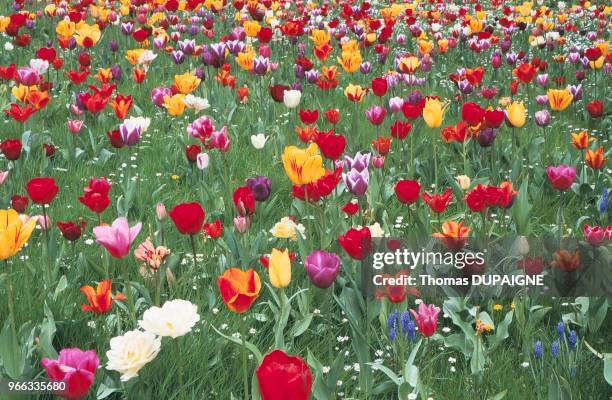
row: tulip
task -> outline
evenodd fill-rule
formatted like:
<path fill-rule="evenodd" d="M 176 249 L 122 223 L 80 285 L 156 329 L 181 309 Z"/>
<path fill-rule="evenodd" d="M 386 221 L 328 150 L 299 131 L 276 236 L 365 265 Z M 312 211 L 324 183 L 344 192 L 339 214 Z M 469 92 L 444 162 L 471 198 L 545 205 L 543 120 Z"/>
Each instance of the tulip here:
<path fill-rule="evenodd" d="M 514 128 L 521 128 L 525 124 L 526 120 L 526 111 L 523 102 L 512 102 L 506 109 L 506 119 L 510 126 Z"/>
<path fill-rule="evenodd" d="M 548 179 L 555 190 L 564 191 L 570 188 L 575 179 L 576 175 L 576 167 L 567 166 L 562 164 L 556 167 L 552 166 L 547 167 L 546 171 L 547 173 Z"/>
<path fill-rule="evenodd" d="M 115 258 L 123 258 L 129 254 L 130 246 L 142 228 L 142 224 L 140 222 L 130 228 L 128 224 L 128 220 L 124 217 L 119 217 L 113 222 L 111 226 L 99 226 L 92 229 L 97 243 L 101 245 Z"/>
<path fill-rule="evenodd" d="M 138 330 L 133 330 L 127 332 L 121 336 L 113 337 L 110 341 L 110 348 L 106 353 L 108 360 L 106 367 L 107 370 L 113 370 L 121 373 L 120 381 L 125 382 L 133 378 L 138 376 L 138 373 L 146 364 L 155 359 L 161 348 L 161 339 L 152 333 Z"/>
<path fill-rule="evenodd" d="M 468 190 L 471 184 L 471 180 L 468 176 L 464 175 L 460 175 L 456 177 L 455 178 L 455 179 L 460 188 L 465 191 L 466 190 Z"/>
<path fill-rule="evenodd" d="M 548 110 L 540 110 L 535 113 L 534 116 L 536 124 L 541 127 L 544 127 L 549 125 L 551 118 L 551 116 Z"/>
<path fill-rule="evenodd" d="M 568 87 L 562 90 L 553 89 L 549 89 L 547 93 L 549 101 L 550 106 L 553 111 L 562 111 L 568 107 L 571 104 L 573 97 Z"/>
<path fill-rule="evenodd" d="M 79 289 L 87 298 L 88 304 L 82 304 L 82 312 L 89 311 L 99 314 L 107 314 L 111 309 L 113 302 L 120 300 L 125 300 L 124 295 L 118 292 L 117 294 L 113 296 L 111 291 L 112 281 L 108 279 L 98 283 L 95 289 L 91 286 L 83 286 Z"/>
<path fill-rule="evenodd" d="M 264 134 L 260 133 L 261 134 L 251 135 L 251 142 L 254 148 L 259 150 L 264 148 L 262 147 L 264 147 L 267 140 L 268 139 Z"/>
<path fill-rule="evenodd" d="M 227 127 L 223 126 L 220 130 L 212 132 L 210 140 L 209 145 L 215 148 L 224 153 L 228 151 L 231 143 L 227 131 Z"/>
<path fill-rule="evenodd" d="M 236 208 L 239 214 L 245 216 L 250 216 L 255 213 L 256 207 L 255 198 L 252 191 L 249 186 L 244 186 L 236 189 L 233 194 L 233 201 Z"/>
<path fill-rule="evenodd" d="M 438 238 L 445 247 L 450 250 L 459 250 L 464 247 L 469 235 L 470 229 L 469 227 L 464 226 L 464 222 L 462 221 L 458 223 L 454 221 L 448 221 L 442 224 L 442 232 L 438 232 L 433 234 L 432 236 Z"/>
<path fill-rule="evenodd" d="M 323 250 L 312 251 L 312 253 L 304 259 L 304 266 L 310 280 L 317 287 L 323 289 L 330 287 L 335 280 L 339 272 L 341 264 L 341 259 L 336 254 L 327 252 Z"/>
<path fill-rule="evenodd" d="M 365 111 L 365 114 L 371 124 L 377 126 L 382 124 L 386 115 L 386 109 L 383 107 L 377 105 Z"/>
<path fill-rule="evenodd" d="M 604 242 L 606 238 L 606 231 L 599 226 L 590 226 L 586 223 L 583 227 L 583 233 L 586 240 L 591 246 L 597 247 L 601 246 Z"/>
<path fill-rule="evenodd" d="M 4 184 L 8 178 L 9 174 L 9 170 L 5 171 L 0 170 L 0 186 Z"/>
<path fill-rule="evenodd" d="M 442 123 L 444 110 L 443 106 L 440 100 L 435 98 L 427 98 L 422 113 L 424 120 L 428 127 L 432 129 L 440 127 Z"/>
<path fill-rule="evenodd" d="M 15 210 L 10 209 L 8 210 L 0 210 L 0 260 L 5 260 L 17 254 L 30 237 L 36 225 L 36 219 L 30 219 L 24 224 Z"/>
<path fill-rule="evenodd" d="M 261 289 L 261 283 L 259 275 L 252 268 L 246 271 L 236 268 L 230 268 L 225 271 L 223 275 L 219 276 L 217 282 L 220 293 L 224 302 L 230 311 L 238 313 L 243 313 L 247 311 L 258 297 Z"/>
<path fill-rule="evenodd" d="M 152 307 L 145 311 L 142 318 L 139 322 L 139 326 L 146 331 L 162 337 L 170 337 L 174 339 L 190 332 L 195 324 L 200 320 L 200 316 L 197 311 L 197 306 L 186 300 L 177 299 L 167 301 L 160 307 Z"/>
<path fill-rule="evenodd" d="M 78 134 L 81 130 L 84 125 L 84 121 L 80 120 L 69 120 L 67 123 L 68 130 L 73 134 Z"/>
<path fill-rule="evenodd" d="M 286 173 L 291 181 L 297 185 L 302 185 L 314 182 L 325 174 L 325 170 L 322 165 L 323 161 L 321 157 L 318 153 L 318 145 L 312 142 L 307 149 L 301 149 L 294 146 L 289 146 L 285 148 L 282 157 L 283 165 Z"/>
<path fill-rule="evenodd" d="M 41 363 L 51 382 L 60 382 L 64 384 L 64 389 L 56 393 L 65 399 L 74 400 L 81 399 L 85 397 L 94 381 L 97 368 L 100 363 L 95 350 L 84 351 L 77 348 L 65 348 L 60 351 L 58 359 L 43 358 Z"/>
<path fill-rule="evenodd" d="M 286 107 L 292 109 L 292 108 L 296 108 L 299 104 L 301 99 L 302 94 L 301 91 L 297 90 L 285 90 L 283 94 L 283 101 Z"/>
<path fill-rule="evenodd" d="M 33 178 L 26 184 L 26 189 L 30 198 L 31 198 L 33 202 L 45 206 L 51 203 L 57 194 L 59 190 L 53 178 L 43 177 Z M 43 206 L 43 210 L 45 209 Z"/>
<path fill-rule="evenodd" d="M 280 350 L 274 350 L 263 358 L 261 363 L 256 370 L 259 391 L 263 400 L 309 400 L 312 386 L 312 375 L 307 363 L 298 356 L 290 356 Z"/>
<path fill-rule="evenodd" d="M 77 240 L 82 236 L 82 231 L 86 225 L 85 221 L 80 220 L 82 222 L 78 223 L 70 221 L 65 222 L 59 221 L 56 224 L 60 230 L 62 234 L 67 240 L 72 242 Z"/>
<path fill-rule="evenodd" d="M 595 151 L 589 149 L 586 150 L 585 159 L 587 165 L 593 169 L 602 169 L 608 159 L 608 158 L 604 156 L 603 147 L 599 146 Z"/>
<path fill-rule="evenodd" d="M 409 205 L 415 203 L 418 199 L 421 186 L 417 181 L 413 180 L 401 180 L 396 183 L 394 190 L 396 195 L 398 199 L 401 203 Z"/>
<path fill-rule="evenodd" d="M 256 201 L 262 202 L 267 200 L 270 195 L 272 181 L 268 177 L 262 176 L 258 176 L 256 177 L 247 179 L 246 184 L 250 189 Z"/>
<path fill-rule="evenodd" d="M 2 153 L 8 160 L 13 161 L 18 160 L 21 154 L 22 149 L 22 145 L 21 140 L 17 139 L 6 139 L 0 143 L 0 150 Z"/>
<path fill-rule="evenodd" d="M 419 331 L 423 336 L 427 337 L 431 337 L 435 332 L 437 328 L 438 322 L 438 315 L 441 309 L 432 304 L 428 305 L 421 301 L 418 308 L 418 313 L 411 309 L 410 311 L 412 314 L 417 324 Z"/>
<path fill-rule="evenodd" d="M 236 229 L 239 233 L 245 233 L 250 227 L 251 220 L 250 217 L 246 216 L 239 215 L 233 219 L 234 225 Z"/>
<path fill-rule="evenodd" d="M 358 260 L 364 260 L 370 252 L 372 246 L 370 229 L 367 227 L 363 227 L 360 229 L 350 228 L 346 233 L 338 238 L 339 243 L 351 258 Z"/>
<path fill-rule="evenodd" d="M 121 137 L 123 144 L 131 147 L 135 145 L 139 142 L 142 132 L 142 127 L 134 121 L 130 120 L 126 120 L 120 125 L 119 129 Z"/>
<path fill-rule="evenodd" d="M 276 288 L 282 289 L 287 287 L 290 283 L 291 279 L 291 264 L 288 250 L 281 251 L 277 249 L 273 249 L 269 261 L 269 265 L 268 269 L 269 273 L 270 283 Z"/>

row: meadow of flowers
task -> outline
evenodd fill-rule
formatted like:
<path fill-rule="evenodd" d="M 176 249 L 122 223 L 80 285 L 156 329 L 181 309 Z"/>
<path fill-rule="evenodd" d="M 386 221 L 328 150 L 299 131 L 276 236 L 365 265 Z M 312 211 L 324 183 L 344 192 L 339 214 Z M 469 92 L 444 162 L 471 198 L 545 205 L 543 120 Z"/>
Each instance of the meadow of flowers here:
<path fill-rule="evenodd" d="M 608 399 L 612 392 L 612 322 L 608 313 L 612 283 L 612 207 L 609 203 L 612 64 L 609 42 L 612 23 L 612 5 L 606 1 L 554 1 L 150 0 L 5 0 L 0 3 L 0 360 L 0 397 L 91 399 L 260 399 L 264 400 L 347 399 Z M 494 245 L 509 235 L 515 238 L 507 251 L 520 274 L 585 278 L 604 291 L 564 296 L 455 293 L 444 287 L 438 296 L 421 296 L 417 289 L 391 284 L 365 296 L 363 274 L 376 240 L 411 236 L 431 239 L 455 254 L 478 240 Z M 550 257 L 536 256 L 527 238 L 548 237 L 557 245 Z M 486 274 L 493 265 L 470 263 L 454 274 Z"/>

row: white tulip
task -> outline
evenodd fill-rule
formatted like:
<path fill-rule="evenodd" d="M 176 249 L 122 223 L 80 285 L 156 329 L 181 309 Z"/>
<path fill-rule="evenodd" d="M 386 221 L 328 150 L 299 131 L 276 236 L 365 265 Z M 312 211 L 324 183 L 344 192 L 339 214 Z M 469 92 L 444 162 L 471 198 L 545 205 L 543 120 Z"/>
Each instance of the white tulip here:
<path fill-rule="evenodd" d="M 198 169 L 202 170 L 206 169 L 209 165 L 209 157 L 208 153 L 201 153 L 197 155 L 196 160 L 196 164 L 198 168 Z"/>
<path fill-rule="evenodd" d="M 139 330 L 133 330 L 125 333 L 124 335 L 115 337 L 110 340 L 110 349 L 106 353 L 108 361 L 105 369 L 117 371 L 121 374 L 121 381 L 127 381 L 132 378 L 138 376 L 139 370 L 156 357 L 160 350 L 161 342 L 160 338 L 149 332 L 143 332 Z"/>
<path fill-rule="evenodd" d="M 262 149 L 265 145 L 268 138 L 262 133 L 260 133 L 255 135 L 251 135 L 251 142 L 254 148 L 260 150 L 258 149 Z"/>
<path fill-rule="evenodd" d="M 198 97 L 191 94 L 189 94 L 184 98 L 184 102 L 186 106 L 193 109 L 197 112 L 201 111 L 210 107 L 209 101 L 207 99 Z"/>
<path fill-rule="evenodd" d="M 143 319 L 139 321 L 139 326 L 145 330 L 154 334 L 165 337 L 166 336 L 176 338 L 187 334 L 200 319 L 200 317 L 197 311 L 197 306 L 186 300 L 176 299 L 164 303 L 162 307 L 152 307 L 143 313 Z"/>
<path fill-rule="evenodd" d="M 283 99 L 284 103 L 287 108 L 295 108 L 299 105 L 301 98 L 302 93 L 298 90 L 285 90 Z"/>
<path fill-rule="evenodd" d="M 124 124 L 127 124 L 127 126 L 139 126 L 141 130 L 141 133 L 144 133 L 149 127 L 151 122 L 150 118 L 140 117 L 130 117 L 124 120 Z"/>
<path fill-rule="evenodd" d="M 38 75 L 44 75 L 47 71 L 49 67 L 49 62 L 45 60 L 39 59 L 35 58 L 37 59 L 31 59 L 29 63 L 30 67 L 36 71 Z"/>

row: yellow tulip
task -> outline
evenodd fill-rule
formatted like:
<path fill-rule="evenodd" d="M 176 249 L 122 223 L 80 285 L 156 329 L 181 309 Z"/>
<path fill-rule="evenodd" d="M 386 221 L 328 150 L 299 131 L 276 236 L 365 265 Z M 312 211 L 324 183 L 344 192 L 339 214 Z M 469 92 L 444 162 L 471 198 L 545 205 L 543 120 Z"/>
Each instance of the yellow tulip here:
<path fill-rule="evenodd" d="M 175 75 L 175 80 L 174 84 L 181 94 L 188 94 L 194 91 L 199 85 L 202 81 L 197 76 L 189 72 L 187 72 L 181 75 Z"/>
<path fill-rule="evenodd" d="M 525 124 L 526 120 L 526 110 L 524 104 L 521 102 L 513 102 L 505 109 L 507 118 L 511 125 L 515 128 L 521 128 Z"/>
<path fill-rule="evenodd" d="M 331 37 L 328 31 L 320 29 L 314 29 L 311 33 L 311 40 L 314 42 L 315 46 L 320 46 L 325 44 L 329 44 Z"/>
<path fill-rule="evenodd" d="M 443 118 L 444 108 L 441 101 L 439 99 L 431 98 L 427 98 L 422 112 L 425 122 L 429 128 L 437 128 L 441 126 Z"/>
<path fill-rule="evenodd" d="M 8 210 L 0 210 L 0 260 L 5 260 L 17 254 L 30 237 L 36 225 L 36 219 L 31 219 L 24 224 L 16 211 L 12 209 Z"/>
<path fill-rule="evenodd" d="M 399 68 L 401 72 L 410 74 L 414 74 L 415 72 L 418 68 L 420 64 L 418 57 L 412 55 L 410 56 L 405 56 L 399 59 Z"/>
<path fill-rule="evenodd" d="M 285 288 L 290 285 L 291 277 L 291 264 L 288 250 L 281 251 L 275 248 L 274 248 L 270 256 L 268 269 L 269 273 L 270 283 L 276 288 Z"/>
<path fill-rule="evenodd" d="M 126 51 L 126 58 L 130 64 L 135 65 L 139 62 L 138 61 L 145 51 L 145 49 L 131 49 Z"/>
<path fill-rule="evenodd" d="M 360 102 L 364 97 L 367 92 L 367 90 L 362 88 L 360 85 L 357 85 L 349 84 L 345 89 L 344 93 L 346 97 L 349 101 L 356 102 Z"/>
<path fill-rule="evenodd" d="M 168 111 L 169 114 L 173 116 L 178 116 L 182 115 L 184 111 L 186 106 L 184 101 L 185 95 L 183 94 L 176 94 L 171 97 L 166 95 L 164 98 L 164 106 Z"/>
<path fill-rule="evenodd" d="M 257 36 L 257 35 L 261 29 L 261 25 L 256 21 L 255 21 L 248 20 L 244 22 L 243 27 L 245 32 L 247 36 L 252 38 Z"/>
<path fill-rule="evenodd" d="M 551 109 L 555 111 L 562 111 L 568 107 L 571 103 L 573 99 L 573 96 L 568 88 L 560 90 L 558 89 L 548 89 L 547 94 L 548 98 Z"/>
<path fill-rule="evenodd" d="M 73 35 L 76 29 L 76 25 L 75 23 L 68 20 L 62 20 L 57 24 L 56 28 L 56 32 L 61 38 L 66 39 L 67 39 Z"/>
<path fill-rule="evenodd" d="M 255 54 L 253 51 L 247 51 L 243 52 L 239 52 L 236 58 L 237 63 L 242 69 L 246 71 L 250 71 L 253 69 Z"/>
<path fill-rule="evenodd" d="M 88 48 L 93 46 L 97 43 L 101 36 L 101 32 L 99 26 L 96 24 L 89 25 L 84 23 L 75 31 L 74 36 L 76 41 L 79 46 Z"/>
<path fill-rule="evenodd" d="M 361 54 L 357 51 L 352 51 L 348 52 L 342 52 L 342 56 L 337 58 L 338 63 L 341 64 L 346 73 L 352 73 L 356 72 L 359 68 L 362 62 L 362 58 Z"/>
<path fill-rule="evenodd" d="M 301 149 L 295 146 L 289 146 L 285 148 L 282 156 L 283 166 L 290 180 L 297 185 L 302 185 L 314 182 L 325 174 L 322 157 L 318 153 L 318 145 L 312 142 L 307 149 Z"/>

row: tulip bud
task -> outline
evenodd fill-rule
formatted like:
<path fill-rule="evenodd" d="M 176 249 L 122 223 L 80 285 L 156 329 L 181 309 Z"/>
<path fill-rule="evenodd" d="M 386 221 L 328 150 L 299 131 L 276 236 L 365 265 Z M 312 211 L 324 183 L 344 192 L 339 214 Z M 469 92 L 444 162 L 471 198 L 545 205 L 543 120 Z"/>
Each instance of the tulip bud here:
<path fill-rule="evenodd" d="M 471 180 L 468 176 L 464 175 L 460 175 L 456 177 L 455 178 L 457 183 L 463 191 L 468 190 L 471 184 Z"/>
<path fill-rule="evenodd" d="M 196 164 L 198 169 L 202 170 L 206 169 L 209 165 L 209 155 L 206 153 L 201 153 L 197 155 L 196 160 Z"/>
<path fill-rule="evenodd" d="M 377 156 L 373 156 L 372 159 L 372 164 L 375 168 L 380 169 L 384 167 L 385 157 L 386 156 L 379 155 Z"/>
<path fill-rule="evenodd" d="M 249 229 L 250 225 L 250 218 L 246 216 L 238 216 L 234 218 L 233 222 L 236 229 L 239 233 L 244 233 Z"/>
<path fill-rule="evenodd" d="M 167 217 L 167 212 L 164 204 L 160 202 L 156 204 L 156 213 L 157 219 L 161 221 Z"/>

